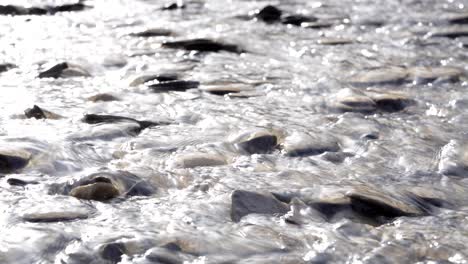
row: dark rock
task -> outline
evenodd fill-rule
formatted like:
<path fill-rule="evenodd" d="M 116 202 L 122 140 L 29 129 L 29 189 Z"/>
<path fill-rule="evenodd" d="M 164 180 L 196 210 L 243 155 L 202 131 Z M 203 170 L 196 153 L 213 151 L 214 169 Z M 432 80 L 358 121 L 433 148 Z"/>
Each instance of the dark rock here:
<path fill-rule="evenodd" d="M 150 253 L 146 255 L 146 259 L 152 262 L 160 264 L 180 264 L 185 263 L 183 259 L 178 254 L 174 254 L 173 250 L 165 248 L 153 248 L 150 252 Z"/>
<path fill-rule="evenodd" d="M 23 215 L 22 219 L 28 222 L 41 223 L 59 222 L 70 221 L 71 221 L 83 219 L 87 219 L 88 218 L 88 214 L 87 213 L 77 212 L 50 212 L 46 213 L 35 213 L 27 214 Z"/>
<path fill-rule="evenodd" d="M 29 108 L 24 111 L 24 113 L 27 118 L 44 119 L 59 119 L 62 117 L 59 115 L 54 113 L 47 110 L 43 109 L 36 105 L 34 105 L 33 108 Z"/>
<path fill-rule="evenodd" d="M 37 76 L 40 78 L 50 78 L 71 77 L 89 77 L 90 75 L 86 70 L 76 65 L 71 64 L 66 62 L 62 62 L 42 72 Z"/>
<path fill-rule="evenodd" d="M 177 49 L 182 49 L 190 51 L 211 52 L 227 51 L 228 52 L 240 53 L 245 52 L 236 45 L 217 42 L 209 39 L 192 39 L 188 40 L 185 40 L 169 42 L 164 42 L 161 47 Z"/>
<path fill-rule="evenodd" d="M 161 8 L 163 10 L 168 10 L 185 9 L 186 7 L 186 5 L 182 3 L 176 2 L 178 3 L 172 3 L 168 4 Z"/>
<path fill-rule="evenodd" d="M 401 111 L 410 106 L 416 104 L 416 102 L 405 95 L 401 93 L 394 92 L 388 93 L 384 93 L 369 91 L 368 96 L 375 102 L 377 110 L 384 112 L 396 112 Z"/>
<path fill-rule="evenodd" d="M 328 28 L 329 28 L 336 24 L 335 23 L 326 21 L 318 21 L 314 22 L 304 22 L 300 25 L 305 28 L 317 29 Z"/>
<path fill-rule="evenodd" d="M 149 29 L 144 31 L 130 34 L 131 36 L 140 37 L 154 37 L 165 36 L 169 36 L 173 35 L 173 32 L 169 30 L 165 29 Z"/>
<path fill-rule="evenodd" d="M 23 157 L 0 153 L 0 173 L 12 173 L 18 170 L 22 169 L 27 166 L 29 162 L 29 158 L 25 158 Z"/>
<path fill-rule="evenodd" d="M 461 13 L 457 14 L 453 14 L 445 19 L 452 24 L 468 24 L 468 13 Z"/>
<path fill-rule="evenodd" d="M 67 194 L 75 197 L 81 199 L 104 201 L 120 196 L 149 196 L 155 193 L 155 188 L 147 182 L 134 174 L 124 171 L 119 171 L 115 172 L 101 172 L 90 175 L 72 184 L 68 184 L 63 186 L 54 186 L 50 193 L 58 193 Z"/>
<path fill-rule="evenodd" d="M 221 96 L 238 93 L 243 92 L 252 91 L 253 89 L 251 85 L 244 84 L 240 83 L 227 83 L 218 82 L 220 83 L 205 84 L 200 86 L 200 90 L 216 95 L 220 95 Z"/>
<path fill-rule="evenodd" d="M 104 245 L 99 249 L 99 253 L 102 258 L 106 260 L 111 261 L 111 263 L 117 263 L 121 261 L 122 259 L 122 255 L 124 255 L 126 250 L 124 243 L 120 243 L 116 242 L 118 243 L 109 243 Z"/>
<path fill-rule="evenodd" d="M 139 124 L 138 125 L 139 128 L 134 131 L 134 132 L 138 134 L 139 133 L 143 130 L 150 127 L 161 125 L 165 125 L 169 124 L 165 122 L 141 121 L 132 118 L 124 117 L 120 116 L 108 115 L 86 114 L 83 118 L 82 120 L 84 123 L 93 124 L 112 123 L 127 122 Z"/>
<path fill-rule="evenodd" d="M 70 191 L 69 195 L 81 199 L 89 200 L 104 201 L 117 197 L 119 194 L 119 190 L 111 183 L 99 182 L 95 182 L 97 183 L 93 183 L 76 187 Z"/>
<path fill-rule="evenodd" d="M 79 3 L 67 4 L 57 6 L 49 7 L 48 9 L 49 13 L 54 14 L 60 12 L 72 12 L 81 11 L 87 8 L 87 6 L 82 3 L 78 2 Z"/>
<path fill-rule="evenodd" d="M 308 204 L 311 207 L 322 214 L 327 220 L 331 220 L 335 215 L 339 213 L 350 209 L 350 207 L 349 203 L 344 203 L 336 202 L 338 203 L 328 202 L 317 202 Z"/>
<path fill-rule="evenodd" d="M 347 152 L 329 152 L 327 151 L 321 155 L 321 157 L 330 162 L 337 164 L 343 162 L 346 158 L 355 156 L 351 153 Z"/>
<path fill-rule="evenodd" d="M 59 78 L 64 70 L 68 68 L 68 64 L 65 62 L 64 62 L 56 65 L 45 71 L 40 73 L 38 76 L 40 78 Z"/>
<path fill-rule="evenodd" d="M 25 186 L 29 184 L 38 184 L 38 182 L 34 181 L 26 181 L 14 178 L 9 178 L 7 181 L 7 183 L 13 186 Z"/>
<path fill-rule="evenodd" d="M 257 12 L 257 13 L 255 16 L 256 18 L 268 23 L 276 22 L 280 20 L 282 13 L 283 12 L 276 7 L 269 5 Z"/>
<path fill-rule="evenodd" d="M 274 196 L 270 194 L 266 195 L 248 191 L 241 190 L 237 190 L 232 193 L 231 198 L 232 202 L 231 207 L 231 219 L 235 222 L 240 222 L 241 218 L 249 214 L 265 214 L 282 215 L 286 214 L 289 210 L 288 205 L 281 202 L 277 200 Z"/>
<path fill-rule="evenodd" d="M 318 40 L 317 43 L 323 45 L 341 45 L 352 44 L 354 41 L 352 39 L 342 38 L 325 38 L 325 37 Z"/>
<path fill-rule="evenodd" d="M 242 139 L 237 143 L 235 145 L 238 149 L 245 152 L 249 154 L 262 154 L 270 152 L 276 148 L 278 144 L 278 140 L 276 135 L 265 133 L 256 133 L 244 139 Z"/>
<path fill-rule="evenodd" d="M 114 96 L 110 94 L 104 93 L 100 93 L 102 94 L 97 94 L 88 98 L 89 101 L 96 102 L 102 101 L 105 102 L 113 101 L 117 101 L 121 100 L 119 98 Z"/>
<path fill-rule="evenodd" d="M 297 26 L 301 26 L 303 23 L 310 22 L 316 22 L 317 20 L 317 18 L 308 16 L 298 15 L 290 15 L 281 19 L 281 23 L 284 24 L 289 24 Z"/>
<path fill-rule="evenodd" d="M 437 30 L 430 33 L 430 36 L 436 38 L 440 37 L 444 37 L 454 39 L 461 37 L 467 37 L 468 35 L 468 28 L 449 28 L 447 29 Z"/>
<path fill-rule="evenodd" d="M 398 217 L 405 216 L 411 217 L 428 215 L 426 211 L 416 205 L 403 201 L 404 197 L 396 198 L 382 192 L 379 192 L 367 190 L 359 190 L 346 194 L 350 199 L 350 204 L 353 211 L 363 216 L 380 222 Z"/>
<path fill-rule="evenodd" d="M 152 84 L 149 84 L 148 87 L 152 89 L 155 92 L 160 92 L 179 91 L 185 91 L 189 89 L 199 88 L 198 87 L 200 83 L 196 81 L 175 80 L 173 81 L 164 81 Z"/>
<path fill-rule="evenodd" d="M 7 71 L 17 66 L 13 65 L 15 64 L 7 63 L 2 63 L 4 64 L 0 64 L 0 73 L 3 72 Z"/>

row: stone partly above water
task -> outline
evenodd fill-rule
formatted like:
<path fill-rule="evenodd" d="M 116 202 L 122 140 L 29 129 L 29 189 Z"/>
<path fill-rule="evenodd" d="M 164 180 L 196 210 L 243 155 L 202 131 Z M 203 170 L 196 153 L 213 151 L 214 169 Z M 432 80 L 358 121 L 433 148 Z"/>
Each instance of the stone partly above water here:
<path fill-rule="evenodd" d="M 131 81 L 129 85 L 132 86 L 136 86 L 144 84 L 148 82 L 155 81 L 160 82 L 175 81 L 179 79 L 180 77 L 178 74 L 174 73 L 164 73 L 160 74 L 147 74 L 137 77 Z"/>
<path fill-rule="evenodd" d="M 194 39 L 175 41 L 170 41 L 162 43 L 162 47 L 176 49 L 181 49 L 190 51 L 211 52 L 228 51 L 226 52 L 240 53 L 245 52 L 241 48 L 236 45 L 224 43 L 208 39 L 204 39 L 200 38 L 201 39 Z"/>
<path fill-rule="evenodd" d="M 16 65 L 9 63 L 1 63 L 0 66 L 0 73 L 5 72 L 11 69 L 16 67 Z"/>
<path fill-rule="evenodd" d="M 371 69 L 355 75 L 349 79 L 349 83 L 358 86 L 385 85 L 390 84 L 398 85 L 404 83 L 408 75 L 407 69 L 400 67 L 390 67 L 388 68 L 381 68 Z"/>
<path fill-rule="evenodd" d="M 240 151 L 249 154 L 262 154 L 270 152 L 274 150 L 278 145 L 278 139 L 277 135 L 265 130 L 261 130 L 263 131 L 259 131 L 249 134 L 245 134 L 240 136 L 235 140 L 234 146 Z"/>
<path fill-rule="evenodd" d="M 57 78 L 78 77 L 89 77 L 92 75 L 83 68 L 77 65 L 71 64 L 66 62 L 62 62 L 62 63 L 57 64 L 50 68 L 42 72 L 37 76 L 40 78 Z"/>
<path fill-rule="evenodd" d="M 150 184 L 144 180 L 133 174 L 125 171 L 118 171 L 116 172 L 101 172 L 90 175 L 70 185 L 66 185 L 62 187 L 58 187 L 58 191 L 80 199 L 102 201 L 106 201 L 119 196 L 149 196 L 155 193 L 155 188 Z"/>
<path fill-rule="evenodd" d="M 12 173 L 17 172 L 17 171 L 22 169 L 28 165 L 30 158 L 31 157 L 25 157 L 25 153 L 7 152 L 0 152 L 0 173 Z"/>
<path fill-rule="evenodd" d="M 29 108 L 24 111 L 24 113 L 27 118 L 44 119 L 59 119 L 63 117 L 59 115 L 39 107 L 40 106 L 34 105 L 33 108 Z"/>
<path fill-rule="evenodd" d="M 104 102 L 117 101 L 121 100 L 119 98 L 111 94 L 105 93 L 101 93 L 87 98 L 89 101 L 94 102 Z"/>
<path fill-rule="evenodd" d="M 22 218 L 24 221 L 36 223 L 46 223 L 59 222 L 79 220 L 88 218 L 88 214 L 84 212 L 65 211 L 62 211 L 58 212 L 36 213 L 31 213 L 23 215 Z"/>
<path fill-rule="evenodd" d="M 185 154 L 177 155 L 174 159 L 173 164 L 177 167 L 186 168 L 205 167 L 220 166 L 228 164 L 226 158 L 221 155 L 217 154 L 203 153 L 195 153 L 191 154 Z"/>
<path fill-rule="evenodd" d="M 169 123 L 165 122 L 142 121 L 140 121 L 132 118 L 120 116 L 110 115 L 87 114 L 83 117 L 82 121 L 85 123 L 90 124 L 104 124 L 125 122 L 129 123 L 133 123 L 137 124 L 139 128 L 135 130 L 136 133 L 140 133 L 143 130 L 150 127 L 161 125 L 166 125 Z"/>
<path fill-rule="evenodd" d="M 429 33 L 429 36 L 433 38 L 447 38 L 454 39 L 468 36 L 468 27 L 464 26 L 466 27 L 458 27 L 439 29 L 435 30 Z"/>
<path fill-rule="evenodd" d="M 131 33 L 130 36 L 139 37 L 149 38 L 150 37 L 172 36 L 174 34 L 171 30 L 159 28 L 151 28 L 153 29 L 149 29 L 139 32 Z"/>
<path fill-rule="evenodd" d="M 62 12 L 66 12 L 81 11 L 89 7 L 85 5 L 80 0 L 78 3 L 58 5 L 56 6 L 52 6 L 30 7 L 24 7 L 13 5 L 0 5 L 0 15 L 14 15 L 12 16 L 19 15 L 48 15 L 48 14 L 52 15 L 56 13 Z"/>
<path fill-rule="evenodd" d="M 38 182 L 36 181 L 27 181 L 15 178 L 9 178 L 8 180 L 7 178 L 7 183 L 12 186 L 24 186 L 32 184 L 38 184 Z"/>
<path fill-rule="evenodd" d="M 210 84 L 204 84 L 199 87 L 200 90 L 211 94 L 223 96 L 226 95 L 235 94 L 243 92 L 246 92 L 253 91 L 253 87 L 250 85 L 238 83 L 214 83 Z"/>
<path fill-rule="evenodd" d="M 255 15 L 256 18 L 265 22 L 270 23 L 276 22 L 280 20 L 282 13 L 282 11 L 276 7 L 271 5 L 267 5 L 269 6 L 266 6 L 260 10 L 257 11 Z"/>
<path fill-rule="evenodd" d="M 198 88 L 198 87 L 200 83 L 196 81 L 175 80 L 171 81 L 163 81 L 155 83 L 149 84 L 148 85 L 149 88 L 154 92 L 158 92 L 158 93 L 162 92 L 177 91 L 185 91 L 189 89 L 193 89 Z"/>
<path fill-rule="evenodd" d="M 277 200 L 273 195 L 269 194 L 263 194 L 247 191 L 241 190 L 237 190 L 232 193 L 231 198 L 231 218 L 233 222 L 238 222 L 245 216 L 251 214 L 261 214 L 278 215 L 282 215 L 286 214 L 290 210 L 288 205 Z"/>
<path fill-rule="evenodd" d="M 282 146 L 282 151 L 288 156 L 296 157 L 297 156 L 302 156 L 317 155 L 321 154 L 325 152 L 338 152 L 340 148 L 336 139 L 329 135 L 323 134 L 315 134 L 313 135 L 305 133 L 300 132 L 296 132 L 286 137 Z"/>
<path fill-rule="evenodd" d="M 354 89 L 346 88 L 339 91 L 331 100 L 329 104 L 331 108 L 344 112 L 350 112 L 373 113 L 377 111 L 384 112 L 396 112 L 401 111 L 410 106 L 415 104 L 416 102 L 408 97 L 404 94 L 395 92 L 385 93 L 371 90 L 365 91 L 356 90 Z"/>

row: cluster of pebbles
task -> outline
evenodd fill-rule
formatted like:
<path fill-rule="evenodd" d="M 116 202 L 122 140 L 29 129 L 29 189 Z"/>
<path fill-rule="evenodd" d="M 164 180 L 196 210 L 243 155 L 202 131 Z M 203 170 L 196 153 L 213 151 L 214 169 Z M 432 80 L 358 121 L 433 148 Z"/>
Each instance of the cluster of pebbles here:
<path fill-rule="evenodd" d="M 371 263 L 466 263 L 468 259 L 468 181 L 468 154 L 466 112 L 468 108 L 466 51 L 468 31 L 468 15 L 459 1 L 420 3 L 416 1 L 391 1 L 379 3 L 347 1 L 314 2 L 304 1 L 281 1 L 277 5 L 245 1 L 206 1 L 166 2 L 137 0 L 129 1 L 84 1 L 33 5 L 0 4 L 0 27 L 12 31 L 4 43 L 0 73 L 8 96 L 1 100 L 3 115 L 0 119 L 0 200 L 1 216 L 0 263 Z M 16 36 L 14 23 L 43 24 L 33 48 L 36 58 L 20 56 L 23 38 Z M 47 49 L 43 37 L 59 45 L 82 47 L 81 54 L 68 51 L 62 56 Z M 106 57 L 96 66 L 94 56 Z M 71 32 L 60 32 L 64 22 Z M 395 10 L 395 18 L 385 15 Z"/>

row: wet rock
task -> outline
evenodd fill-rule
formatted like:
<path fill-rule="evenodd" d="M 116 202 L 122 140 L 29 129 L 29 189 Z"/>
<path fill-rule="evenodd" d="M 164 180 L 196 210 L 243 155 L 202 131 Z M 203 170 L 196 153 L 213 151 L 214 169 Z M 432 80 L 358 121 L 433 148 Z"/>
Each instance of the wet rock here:
<path fill-rule="evenodd" d="M 44 15 L 48 13 L 48 10 L 47 10 L 43 8 L 34 7 L 28 8 L 18 6 L 10 5 L 1 5 L 0 8 L 0 15 L 14 15 L 12 16 L 19 15 Z"/>
<path fill-rule="evenodd" d="M 71 211 L 69 212 L 57 212 L 37 213 L 25 214 L 22 218 L 24 221 L 38 223 L 63 222 L 66 221 L 71 221 L 83 219 L 87 219 L 88 218 L 88 214 L 83 212 L 75 212 Z"/>
<path fill-rule="evenodd" d="M 321 157 L 324 159 L 328 161 L 336 164 L 341 163 L 347 158 L 355 156 L 354 155 L 354 154 L 347 152 L 326 152 L 321 155 Z"/>
<path fill-rule="evenodd" d="M 439 173 L 446 175 L 459 176 L 463 177 L 468 176 L 468 147 L 464 144 L 456 140 L 452 140 L 442 148 L 440 154 L 440 158 L 438 166 Z"/>
<path fill-rule="evenodd" d="M 54 14 L 60 12 L 71 12 L 82 11 L 89 7 L 85 5 L 80 1 L 81 2 L 71 4 L 66 4 L 57 6 L 53 6 L 48 8 L 49 13 Z"/>
<path fill-rule="evenodd" d="M 105 93 L 99 93 L 101 94 L 97 94 L 86 99 L 90 100 L 88 101 L 97 102 L 101 101 L 104 102 L 117 101 L 121 100 L 117 97 L 111 94 Z"/>
<path fill-rule="evenodd" d="M 185 40 L 168 42 L 164 42 L 161 47 L 176 49 L 181 49 L 190 51 L 209 52 L 215 52 L 224 51 L 236 53 L 240 53 L 245 52 L 237 46 L 232 44 L 228 44 L 215 41 L 208 39 L 191 39 L 189 40 Z"/>
<path fill-rule="evenodd" d="M 109 243 L 102 246 L 99 250 L 99 254 L 102 258 L 106 260 L 111 261 L 111 263 L 117 263 L 121 261 L 122 259 L 122 255 L 124 255 L 126 250 L 124 245 L 125 244 L 116 242 L 117 243 Z"/>
<path fill-rule="evenodd" d="M 179 251 L 182 249 L 177 250 L 173 250 L 166 248 L 152 248 L 146 255 L 146 259 L 150 261 L 155 263 L 168 264 L 179 264 L 186 263 L 183 261 L 188 261 L 189 259 L 185 257 L 184 259 L 179 252 L 173 252 L 175 251 Z"/>
<path fill-rule="evenodd" d="M 16 67 L 14 64 L 8 63 L 3 63 L 1 64 L 0 65 L 0 73 L 4 72 Z"/>
<path fill-rule="evenodd" d="M 77 77 L 87 77 L 91 76 L 87 71 L 79 66 L 75 65 L 65 62 L 56 65 L 42 72 L 37 76 L 40 78 L 56 78 Z"/>
<path fill-rule="evenodd" d="M 134 79 L 130 84 L 130 86 L 137 86 L 151 81 L 164 82 L 171 81 L 175 81 L 179 79 L 178 75 L 174 73 L 166 73 L 164 74 L 160 74 L 146 75 L 140 76 Z"/>
<path fill-rule="evenodd" d="M 457 82 L 463 73 L 461 69 L 453 67 L 413 67 L 408 69 L 409 75 L 414 81 L 420 84 L 428 83 L 436 81 L 440 81 Z"/>
<path fill-rule="evenodd" d="M 186 7 L 186 6 L 183 2 L 179 2 L 179 1 L 175 3 L 171 3 L 167 4 L 160 9 L 164 10 L 168 10 L 185 9 Z"/>
<path fill-rule="evenodd" d="M 125 171 L 119 171 L 115 172 L 101 172 L 90 175 L 70 185 L 66 185 L 61 187 L 56 187 L 52 189 L 52 193 L 56 192 L 70 195 L 80 199 L 104 201 L 120 196 L 149 196 L 155 193 L 156 189 L 148 182 L 133 174 Z"/>
<path fill-rule="evenodd" d="M 91 124 L 115 123 L 125 122 L 130 123 L 134 123 L 138 125 L 139 126 L 135 128 L 134 127 L 133 132 L 137 134 L 141 132 L 143 130 L 150 127 L 161 125 L 165 125 L 169 124 L 165 122 L 141 121 L 132 118 L 124 117 L 120 116 L 108 115 L 86 114 L 83 118 L 82 120 L 84 123 Z"/>
<path fill-rule="evenodd" d="M 13 186 L 25 186 L 29 184 L 38 184 L 38 182 L 34 181 L 26 181 L 19 179 L 13 178 L 9 178 L 8 180 L 7 178 L 7 183 Z"/>
<path fill-rule="evenodd" d="M 468 13 L 459 13 L 457 14 L 453 14 L 445 18 L 449 23 L 454 24 L 468 24 Z"/>
<path fill-rule="evenodd" d="M 354 85 L 359 86 L 385 85 L 398 85 L 404 83 L 408 75 L 406 69 L 399 67 L 391 67 L 387 68 L 381 68 L 373 69 L 357 74 L 350 78 L 349 82 Z"/>
<path fill-rule="evenodd" d="M 367 113 L 372 112 L 376 110 L 376 103 L 369 97 L 363 93 L 359 91 L 350 88 L 346 88 L 341 90 L 330 100 L 332 100 L 331 104 L 332 108 L 345 112 L 360 112 Z"/>
<path fill-rule="evenodd" d="M 336 152 L 340 150 L 340 147 L 335 139 L 327 135 L 317 135 L 313 136 L 309 134 L 296 132 L 285 138 L 282 148 L 284 153 L 289 156 L 302 156 L 317 155 L 321 154 L 325 152 Z"/>
<path fill-rule="evenodd" d="M 333 22 L 327 21 L 318 21 L 314 22 L 304 22 L 300 25 L 305 28 L 318 29 L 329 28 L 333 26 L 334 24 Z"/>
<path fill-rule="evenodd" d="M 269 5 L 258 11 L 255 15 L 256 18 L 265 22 L 270 23 L 276 22 L 280 20 L 282 13 L 282 11 L 276 7 L 274 6 Z"/>
<path fill-rule="evenodd" d="M 300 26 L 304 23 L 311 22 L 316 22 L 317 20 L 317 18 L 309 16 L 297 15 L 291 15 L 284 17 L 281 19 L 281 23 L 284 24 L 291 25 Z"/>
<path fill-rule="evenodd" d="M 27 118 L 44 119 L 59 119 L 63 117 L 59 115 L 44 109 L 43 109 L 36 105 L 34 105 L 33 108 L 29 108 L 24 111 L 24 113 Z"/>
<path fill-rule="evenodd" d="M 179 155 L 174 158 L 174 162 L 175 166 L 183 168 L 207 167 L 218 166 L 227 165 L 227 160 L 223 156 L 214 154 L 204 153 L 198 153 L 194 154 L 189 154 Z"/>
<path fill-rule="evenodd" d="M 135 33 L 131 33 L 130 36 L 139 37 L 146 37 L 144 38 L 152 37 L 169 36 L 173 35 L 173 32 L 169 30 L 165 29 L 157 28 L 153 28 L 155 29 L 150 29 L 140 32 Z"/>
<path fill-rule="evenodd" d="M 74 197 L 81 199 L 89 200 L 104 201 L 117 197 L 119 195 L 119 191 L 117 189 L 112 183 L 104 182 L 96 182 L 90 184 L 79 186 L 72 189 L 69 194 Z"/>
<path fill-rule="evenodd" d="M 175 80 L 173 81 L 164 81 L 152 84 L 148 84 L 148 87 L 154 91 L 155 92 L 160 92 L 179 91 L 185 91 L 189 89 L 193 89 L 198 88 L 199 84 L 199 82 L 195 81 Z"/>
<path fill-rule="evenodd" d="M 81 11 L 89 7 L 85 5 L 80 0 L 79 2 L 70 4 L 66 4 L 54 6 L 34 7 L 24 7 L 12 5 L 0 5 L 0 15 L 45 15 L 49 14 L 52 15 L 56 13 L 63 12 L 68 12 Z"/>
<path fill-rule="evenodd" d="M 405 197 L 401 196 L 397 198 L 391 195 L 381 191 L 373 190 L 366 188 L 358 188 L 346 194 L 350 199 L 351 208 L 357 213 L 363 216 L 377 221 L 378 222 L 383 223 L 389 219 L 404 216 L 411 217 L 428 215 L 426 211 L 416 205 L 410 203 L 409 199 L 405 202 Z"/>
<path fill-rule="evenodd" d="M 404 94 L 395 92 L 391 93 L 378 93 L 367 93 L 371 99 L 375 102 L 377 109 L 384 112 L 396 112 L 401 111 L 410 106 L 416 104 L 416 102 L 405 95 Z"/>
<path fill-rule="evenodd" d="M 246 153 L 251 154 L 257 154 L 255 153 L 262 154 L 267 153 L 272 151 L 276 148 L 278 144 L 278 140 L 277 136 L 267 131 L 260 131 L 258 132 L 244 136 L 237 140 L 237 143 L 235 143 L 235 147 L 239 150 Z"/>
<path fill-rule="evenodd" d="M 429 33 L 430 36 L 434 38 L 438 38 L 443 37 L 447 38 L 454 39 L 461 37 L 467 37 L 468 35 L 468 28 L 464 27 L 458 27 L 454 28 L 449 28 L 437 30 L 434 31 Z"/>
<path fill-rule="evenodd" d="M 221 83 L 219 84 L 209 84 L 201 85 L 199 89 L 202 91 L 221 96 L 237 93 L 248 91 L 253 89 L 250 85 L 235 83 Z"/>
<path fill-rule="evenodd" d="M 14 153 L 11 154 L 7 153 L 0 153 L 0 173 L 12 173 L 22 169 L 27 166 L 29 162 L 29 158 L 14 155 L 16 154 Z"/>
<path fill-rule="evenodd" d="M 354 41 L 352 39 L 342 38 L 322 38 L 318 40 L 317 43 L 321 45 L 341 45 L 352 44 Z"/>
<path fill-rule="evenodd" d="M 231 219 L 235 222 L 240 222 L 241 218 L 249 214 L 260 214 L 281 215 L 285 215 L 289 210 L 289 206 L 277 200 L 273 195 L 269 194 L 263 194 L 247 191 L 241 190 L 237 190 L 232 193 L 231 198 L 232 201 L 231 206 Z"/>

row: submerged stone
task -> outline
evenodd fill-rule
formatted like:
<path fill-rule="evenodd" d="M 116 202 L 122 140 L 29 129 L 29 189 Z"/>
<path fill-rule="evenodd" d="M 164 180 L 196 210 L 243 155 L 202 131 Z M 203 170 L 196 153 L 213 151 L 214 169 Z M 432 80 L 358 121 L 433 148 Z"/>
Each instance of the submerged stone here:
<path fill-rule="evenodd" d="M 110 115 L 87 114 L 86 114 L 83 118 L 82 120 L 84 123 L 93 124 L 111 123 L 126 122 L 130 122 L 138 124 L 140 128 L 140 131 L 147 128 L 160 125 L 165 125 L 169 124 L 165 122 L 141 121 L 132 118 L 120 116 Z"/>
<path fill-rule="evenodd" d="M 218 166 L 227 165 L 227 160 L 223 156 L 214 154 L 204 153 L 196 153 L 192 154 L 187 154 L 179 155 L 174 158 L 174 162 L 175 166 L 184 168 L 207 167 Z"/>
<path fill-rule="evenodd" d="M 226 95 L 244 92 L 252 91 L 252 87 L 249 85 L 237 83 L 216 83 L 212 84 L 209 84 L 201 85 L 199 89 L 202 91 L 207 92 L 211 94 L 223 96 Z"/>
<path fill-rule="evenodd" d="M 100 247 L 99 252 L 100 256 L 104 259 L 112 262 L 113 263 L 117 263 L 121 261 L 122 259 L 122 255 L 124 255 L 126 251 L 125 245 L 122 243 L 114 242 L 116 243 L 109 243 L 104 245 Z"/>
<path fill-rule="evenodd" d="M 412 67 L 408 69 L 409 77 L 413 79 L 416 83 L 422 84 L 429 83 L 435 81 L 442 81 L 455 82 L 459 81 L 460 76 L 464 73 L 461 69 L 453 67 Z"/>
<path fill-rule="evenodd" d="M 232 193 L 231 198 L 231 219 L 235 222 L 240 222 L 241 218 L 249 214 L 261 214 L 278 215 L 282 215 L 286 214 L 289 210 L 288 205 L 281 202 L 276 199 L 273 195 L 269 194 L 263 194 L 247 191 L 241 190 L 237 190 Z"/>
<path fill-rule="evenodd" d="M 215 52 L 224 51 L 236 53 L 241 53 L 244 51 L 237 46 L 232 44 L 228 44 L 215 41 L 208 39 L 189 39 L 191 40 L 186 40 L 166 42 L 162 43 L 162 47 L 169 48 L 178 49 L 182 49 L 190 51 L 211 52 Z"/>
<path fill-rule="evenodd" d="M 168 10 L 185 9 L 186 7 L 186 5 L 181 2 L 177 2 L 175 3 L 171 3 L 167 4 L 160 9 L 164 10 Z"/>
<path fill-rule="evenodd" d="M 346 88 L 341 90 L 330 100 L 332 100 L 331 104 L 332 108 L 345 112 L 360 112 L 367 113 L 372 112 L 376 110 L 376 103 L 369 97 L 365 94 L 359 91 L 350 88 Z"/>
<path fill-rule="evenodd" d="M 56 6 L 32 7 L 24 7 L 13 5 L 0 5 L 0 15 L 45 15 L 49 14 L 52 15 L 56 13 L 63 12 L 81 11 L 89 7 L 79 1 L 78 3 L 58 5 Z"/>
<path fill-rule="evenodd" d="M 442 37 L 454 39 L 462 37 L 467 37 L 468 35 L 468 27 L 457 27 L 455 28 L 449 28 L 437 30 L 430 32 L 429 35 L 434 38 L 437 38 Z"/>
<path fill-rule="evenodd" d="M 369 97 L 375 102 L 377 109 L 383 112 L 396 112 L 401 111 L 410 106 L 416 104 L 416 102 L 405 95 L 401 93 L 395 93 L 397 92 L 389 93 L 382 93 L 376 92 L 374 93 L 368 93 Z"/>
<path fill-rule="evenodd" d="M 116 197 L 119 195 L 119 191 L 115 187 L 113 184 L 104 182 L 98 182 L 89 184 L 76 187 L 71 190 L 69 194 L 70 195 L 80 199 L 92 200 L 101 201 L 105 201 Z"/>
<path fill-rule="evenodd" d="M 19 179 L 13 178 L 9 178 L 7 181 L 7 183 L 13 186 L 25 186 L 31 184 L 38 184 L 38 182 L 34 181 L 26 181 Z"/>
<path fill-rule="evenodd" d="M 352 44 L 354 41 L 352 39 L 342 38 L 322 38 L 318 40 L 317 43 L 321 45 L 341 45 Z"/>
<path fill-rule="evenodd" d="M 117 97 L 111 94 L 105 93 L 101 93 L 87 98 L 89 101 L 96 102 L 102 101 L 103 102 L 117 101 L 121 100 Z"/>

